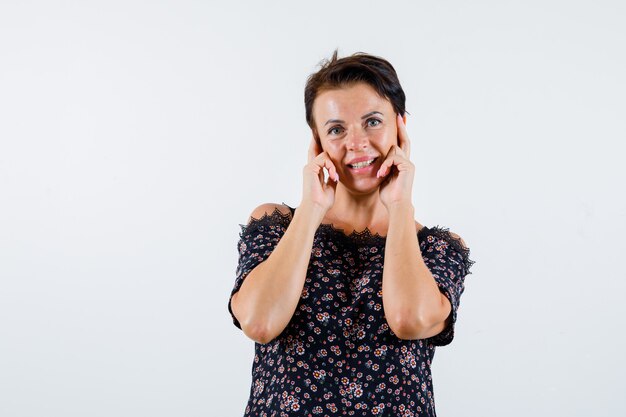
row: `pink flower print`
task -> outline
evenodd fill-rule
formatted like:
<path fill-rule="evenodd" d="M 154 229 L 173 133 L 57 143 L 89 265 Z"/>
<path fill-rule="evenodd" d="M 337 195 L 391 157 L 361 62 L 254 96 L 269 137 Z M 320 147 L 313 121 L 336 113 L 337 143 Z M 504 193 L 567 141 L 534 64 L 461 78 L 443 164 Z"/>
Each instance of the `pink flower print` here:
<path fill-rule="evenodd" d="M 339 269 L 333 268 L 332 269 L 328 269 L 327 272 L 330 275 L 335 277 L 341 275 L 341 271 Z"/>
<path fill-rule="evenodd" d="M 439 252 L 443 252 L 442 253 L 446 251 L 449 245 L 448 244 L 445 240 L 442 240 L 438 243 L 440 244 L 435 245 L 435 249 Z"/>
<path fill-rule="evenodd" d="M 318 313 L 316 316 L 317 320 L 325 324 L 328 322 L 330 316 L 328 312 L 321 312 L 323 313 Z"/>

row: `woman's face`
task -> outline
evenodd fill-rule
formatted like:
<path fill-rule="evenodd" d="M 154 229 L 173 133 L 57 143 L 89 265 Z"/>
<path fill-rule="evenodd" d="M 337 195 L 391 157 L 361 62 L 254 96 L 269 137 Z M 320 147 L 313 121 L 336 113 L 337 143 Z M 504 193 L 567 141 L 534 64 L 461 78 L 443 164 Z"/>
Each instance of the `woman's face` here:
<path fill-rule="evenodd" d="M 357 83 L 350 86 L 324 91 L 317 96 L 312 109 L 315 122 L 315 133 L 321 144 L 322 150 L 326 151 L 337 170 L 341 183 L 350 189 L 362 193 L 368 193 L 376 189 L 384 179 L 375 177 L 391 147 L 397 144 L 397 129 L 396 114 L 390 102 L 381 96 L 366 83 Z M 353 165 L 357 162 L 366 163 L 373 159 L 373 163 L 366 166 Z"/>

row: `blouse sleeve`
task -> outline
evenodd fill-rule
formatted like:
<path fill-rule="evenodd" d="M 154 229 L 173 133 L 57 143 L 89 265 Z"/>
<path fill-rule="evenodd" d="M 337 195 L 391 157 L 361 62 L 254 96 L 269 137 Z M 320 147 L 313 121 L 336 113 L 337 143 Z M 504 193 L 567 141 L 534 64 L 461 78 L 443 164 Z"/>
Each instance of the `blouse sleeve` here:
<path fill-rule="evenodd" d="M 235 274 L 235 282 L 228 301 L 228 309 L 232 317 L 234 325 L 241 330 L 241 326 L 233 313 L 231 303 L 232 297 L 240 288 L 244 280 L 253 269 L 268 258 L 284 234 L 289 224 L 292 217 L 290 213 L 283 214 L 276 208 L 272 214 L 264 214 L 260 219 L 252 218 L 247 225 L 240 224 L 241 230 L 237 247 L 239 256 Z"/>
<path fill-rule="evenodd" d="M 470 269 L 475 262 L 469 258 L 470 253 L 469 248 L 464 247 L 458 238 L 452 236 L 449 231 L 438 226 L 430 229 L 428 233 L 420 243 L 423 259 L 436 281 L 441 292 L 449 299 L 451 306 L 451 321 L 442 332 L 425 340 L 436 346 L 444 346 L 450 344 L 454 337 L 454 328 L 457 318 L 457 313 L 461 295 L 464 291 L 464 282 L 466 275 L 471 274 Z"/>

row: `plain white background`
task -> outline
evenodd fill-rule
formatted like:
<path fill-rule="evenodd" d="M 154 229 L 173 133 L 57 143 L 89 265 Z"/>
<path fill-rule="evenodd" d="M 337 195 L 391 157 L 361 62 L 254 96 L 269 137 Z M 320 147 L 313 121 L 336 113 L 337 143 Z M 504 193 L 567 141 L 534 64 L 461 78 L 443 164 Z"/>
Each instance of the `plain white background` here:
<path fill-rule="evenodd" d="M 235 275 L 239 227 L 262 202 L 284 202 L 297 207 L 301 198 L 301 176 L 310 136 L 304 117 L 303 90 L 306 78 L 337 46 L 341 57 L 359 50 L 382 56 L 394 64 L 407 95 L 408 125 L 416 171 L 414 194 L 415 216 L 422 224 L 446 226 L 464 238 L 476 263 L 466 281 L 453 344 L 437 349 L 433 369 L 437 412 L 442 416 L 623 416 L 624 318 L 626 206 L 623 163 L 626 134 L 626 7 L 619 1 L 276 2 L 138 1 L 4 1 L 0 5 L 0 416 L 241 416 L 248 398 L 254 344 L 232 325 L 226 306 Z"/>

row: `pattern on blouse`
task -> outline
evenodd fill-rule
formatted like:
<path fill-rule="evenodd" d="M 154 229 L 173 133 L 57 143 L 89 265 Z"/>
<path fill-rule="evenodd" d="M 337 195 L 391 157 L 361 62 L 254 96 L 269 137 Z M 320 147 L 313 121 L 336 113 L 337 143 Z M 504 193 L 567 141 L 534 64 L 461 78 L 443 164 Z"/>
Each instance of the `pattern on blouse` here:
<path fill-rule="evenodd" d="M 451 301 L 451 323 L 439 334 L 426 339 L 400 340 L 387 325 L 382 306 L 382 275 L 386 238 L 367 230 L 347 234 L 331 225 L 321 224 L 316 233 L 302 293 L 291 321 L 280 335 L 266 344 L 255 343 L 251 390 L 244 416 L 403 416 L 436 416 L 431 369 L 435 346 L 445 346 L 453 340 L 460 297 L 464 290 L 464 280 L 474 262 L 469 259 L 469 250 L 442 227 L 424 228 L 417 233 L 422 256 L 442 292 Z M 242 225 L 237 248 L 239 256 L 234 287 L 231 296 L 238 291 L 248 274 L 259 264 L 269 257 L 289 226 L 294 210 L 290 207 L 291 213 L 283 214 L 278 208 L 258 219 L 252 218 L 247 225 Z M 233 314 L 229 298 L 228 308 L 236 326 L 242 328 Z"/>

